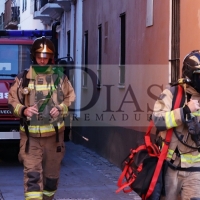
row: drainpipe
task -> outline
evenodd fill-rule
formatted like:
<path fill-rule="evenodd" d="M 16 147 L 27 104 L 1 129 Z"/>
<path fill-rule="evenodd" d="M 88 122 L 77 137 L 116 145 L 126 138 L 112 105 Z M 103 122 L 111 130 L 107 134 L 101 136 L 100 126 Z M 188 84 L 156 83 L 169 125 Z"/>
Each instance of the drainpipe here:
<path fill-rule="evenodd" d="M 170 0 L 170 22 L 169 26 L 170 31 L 169 44 L 169 65 L 171 77 L 169 78 L 171 78 L 170 82 L 176 82 L 180 75 L 180 0 Z"/>
<path fill-rule="evenodd" d="M 59 59 L 58 58 L 58 39 L 56 29 L 57 26 L 61 24 L 60 23 L 59 21 L 55 22 L 54 22 L 52 26 L 52 42 L 54 43 L 55 49 L 55 60 Z"/>
<path fill-rule="evenodd" d="M 66 17 L 66 12 L 64 12 L 63 17 L 64 17 L 63 22 L 64 23 L 63 26 L 64 26 L 63 29 L 63 40 L 64 44 L 62 46 L 62 52 L 63 52 L 62 56 L 66 56 L 67 52 L 66 51 L 66 43 L 67 37 L 67 33 L 66 29 L 67 31 L 66 26 L 66 20 L 67 22 Z"/>
<path fill-rule="evenodd" d="M 172 74 L 171 65 L 171 50 L 172 44 L 171 46 L 172 31 L 172 26 L 171 28 L 172 24 L 172 0 L 170 0 L 169 3 L 169 63 L 168 61 L 169 69 L 169 73 L 168 82 L 170 83 L 172 81 L 171 78 L 171 72 Z"/>
<path fill-rule="evenodd" d="M 76 2 L 75 11 L 75 23 L 74 21 L 75 27 L 74 33 L 75 35 L 75 49 L 74 58 L 75 56 L 74 62 L 76 67 L 79 67 L 79 69 L 76 68 L 75 72 L 74 73 L 74 79 L 75 81 L 74 86 L 76 93 L 77 100 L 75 102 L 75 108 L 77 109 L 75 113 L 77 117 L 80 117 L 80 113 L 81 114 L 79 109 L 81 108 L 81 87 L 80 87 L 82 83 L 81 81 L 82 79 L 82 73 L 80 69 L 81 68 L 82 60 L 82 43 L 83 21 L 83 3 L 85 3 L 81 0 L 77 0 Z"/>
<path fill-rule="evenodd" d="M 70 55 L 73 59 L 74 61 L 75 59 L 75 48 L 74 48 L 76 43 L 75 42 L 75 24 L 76 16 L 75 18 L 76 12 L 76 7 L 75 9 L 76 5 L 76 1 L 75 0 L 71 2 L 71 23 L 70 38 L 71 36 L 70 41 L 71 39 L 70 43 L 70 47 L 71 47 L 70 51 Z"/>

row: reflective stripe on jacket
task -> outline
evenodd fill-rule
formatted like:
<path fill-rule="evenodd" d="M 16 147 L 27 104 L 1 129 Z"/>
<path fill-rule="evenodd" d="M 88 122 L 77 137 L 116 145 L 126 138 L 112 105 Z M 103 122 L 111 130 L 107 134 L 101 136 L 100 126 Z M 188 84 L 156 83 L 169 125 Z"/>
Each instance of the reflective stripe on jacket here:
<path fill-rule="evenodd" d="M 46 125 L 29 125 L 28 127 L 30 136 L 34 137 L 38 137 L 45 136 L 43 137 L 54 135 L 55 133 L 55 129 L 53 125 L 54 124 L 48 124 Z M 60 123 L 59 122 L 57 123 L 59 132 L 64 131 L 65 128 L 64 121 Z M 24 126 L 20 126 L 20 131 L 24 132 L 25 134 L 25 130 Z"/>

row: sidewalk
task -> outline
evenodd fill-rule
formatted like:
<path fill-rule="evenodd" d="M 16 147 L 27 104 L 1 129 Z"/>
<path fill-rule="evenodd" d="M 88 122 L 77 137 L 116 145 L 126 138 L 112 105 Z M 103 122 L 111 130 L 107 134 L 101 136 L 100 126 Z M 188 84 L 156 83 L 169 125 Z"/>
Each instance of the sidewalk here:
<path fill-rule="evenodd" d="M 116 184 L 119 176 L 121 174 L 121 170 L 94 152 L 80 145 L 77 145 L 71 142 L 66 142 L 66 153 L 64 158 L 62 162 L 61 173 L 58 190 L 55 196 L 55 200 L 138 200 L 142 199 L 134 193 L 126 194 L 122 192 L 116 194 L 115 192 L 117 188 Z M 12 164 L 8 163 L 0 162 L 0 200 L 24 200 L 23 189 L 23 166 L 17 162 Z"/>
<path fill-rule="evenodd" d="M 117 167 L 110 163 L 108 161 L 89 149 L 79 145 L 70 142 L 66 142 L 66 154 L 64 159 L 62 163 L 61 175 L 60 181 L 59 188 L 55 197 L 58 200 L 64 199 L 71 200 L 138 200 L 142 199 L 134 193 L 126 194 L 122 192 L 116 194 L 115 192 L 117 188 L 117 182 L 118 178 L 122 171 Z"/>

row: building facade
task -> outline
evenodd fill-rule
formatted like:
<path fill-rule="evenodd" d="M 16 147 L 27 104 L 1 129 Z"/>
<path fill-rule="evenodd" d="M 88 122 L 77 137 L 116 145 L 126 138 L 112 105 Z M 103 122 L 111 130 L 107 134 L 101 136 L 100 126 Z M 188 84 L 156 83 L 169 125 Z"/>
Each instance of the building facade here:
<path fill-rule="evenodd" d="M 37 29 L 39 30 L 48 29 L 42 22 L 41 20 L 35 19 L 33 18 L 34 10 L 35 3 L 34 0 L 20 0 L 20 23 L 18 25 L 19 28 L 17 29 L 26 30 L 33 30 Z"/>
<path fill-rule="evenodd" d="M 14 30 L 18 29 L 18 25 L 20 21 L 20 1 L 18 0 L 5 0 L 3 3 L 5 4 L 1 6 L 4 8 L 5 8 L 3 18 L 3 29 L 9 29 Z"/>
<path fill-rule="evenodd" d="M 160 93 L 169 83 L 177 80 L 181 75 L 182 60 L 186 54 L 193 50 L 200 48 L 200 21 L 199 0 L 193 0 L 192 5 L 190 0 L 181 1 L 177 0 L 162 1 L 156 0 L 55 0 L 22 0 L 20 4 L 20 21 L 21 29 L 27 29 L 29 23 L 34 25 L 30 28 L 45 29 L 50 29 L 55 28 L 58 35 L 58 57 L 71 57 L 74 62 L 75 69 L 70 68 L 71 72 L 69 77 L 75 89 L 77 97 L 74 107 L 71 111 L 72 138 L 74 142 L 80 143 L 94 150 L 115 164 L 120 166 L 121 162 L 129 153 L 129 149 L 137 146 L 143 139 L 143 135 L 149 124 L 148 120 L 153 108 L 154 103 Z M 28 20 L 37 20 L 37 24 L 34 24 Z"/>
<path fill-rule="evenodd" d="M 96 0 L 84 0 L 83 3 L 82 62 L 82 80 L 81 85 L 80 116 L 75 114 L 73 122 L 77 132 L 90 140 L 85 142 L 78 134 L 74 133 L 75 141 L 80 142 L 96 151 L 120 167 L 121 162 L 127 155 L 130 149 L 135 147 L 142 141 L 145 130 L 147 129 L 154 102 L 159 94 L 172 78 L 171 73 L 176 73 L 178 64 L 174 70 L 172 67 L 172 40 L 171 42 L 172 34 L 170 18 L 172 14 L 170 1 L 162 2 L 154 0 L 140 1 L 136 1 L 124 0 L 126 1 L 104 0 L 100 1 Z"/>
<path fill-rule="evenodd" d="M 183 1 L 179 1 L 172 0 L 161 2 L 158 0 L 121 0 L 117 1 L 113 0 L 108 1 L 104 0 L 84 0 L 82 3 L 82 20 L 82 65 L 81 90 L 81 98 L 76 100 L 80 102 L 80 116 L 76 112 L 72 122 L 77 128 L 76 132 L 90 139 L 85 142 L 78 134 L 74 133 L 75 140 L 93 149 L 120 167 L 121 162 L 129 152 L 130 148 L 136 147 L 143 139 L 143 135 L 149 124 L 148 120 L 153 108 L 154 103 L 160 93 L 169 83 L 177 80 L 181 75 L 182 61 L 185 55 L 191 51 L 199 48 L 199 0 L 194 0 L 192 6 L 189 0 Z"/>
<path fill-rule="evenodd" d="M 0 2 L 0 30 L 3 30 L 4 28 L 4 10 L 5 2 L 1 1 L 3 2 Z"/>

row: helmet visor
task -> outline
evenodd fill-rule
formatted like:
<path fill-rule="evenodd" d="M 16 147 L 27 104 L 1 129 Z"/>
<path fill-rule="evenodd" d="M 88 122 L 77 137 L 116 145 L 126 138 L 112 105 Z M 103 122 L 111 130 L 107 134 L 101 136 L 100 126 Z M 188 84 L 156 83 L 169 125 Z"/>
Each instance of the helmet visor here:
<path fill-rule="evenodd" d="M 41 52 L 39 53 L 38 51 L 36 54 L 35 52 L 35 57 L 42 58 L 44 58 L 53 59 L 53 54 L 49 53 L 45 53 Z"/>
<path fill-rule="evenodd" d="M 199 94 L 200 92 L 200 70 L 196 70 L 193 74 L 193 83 L 194 87 Z"/>

